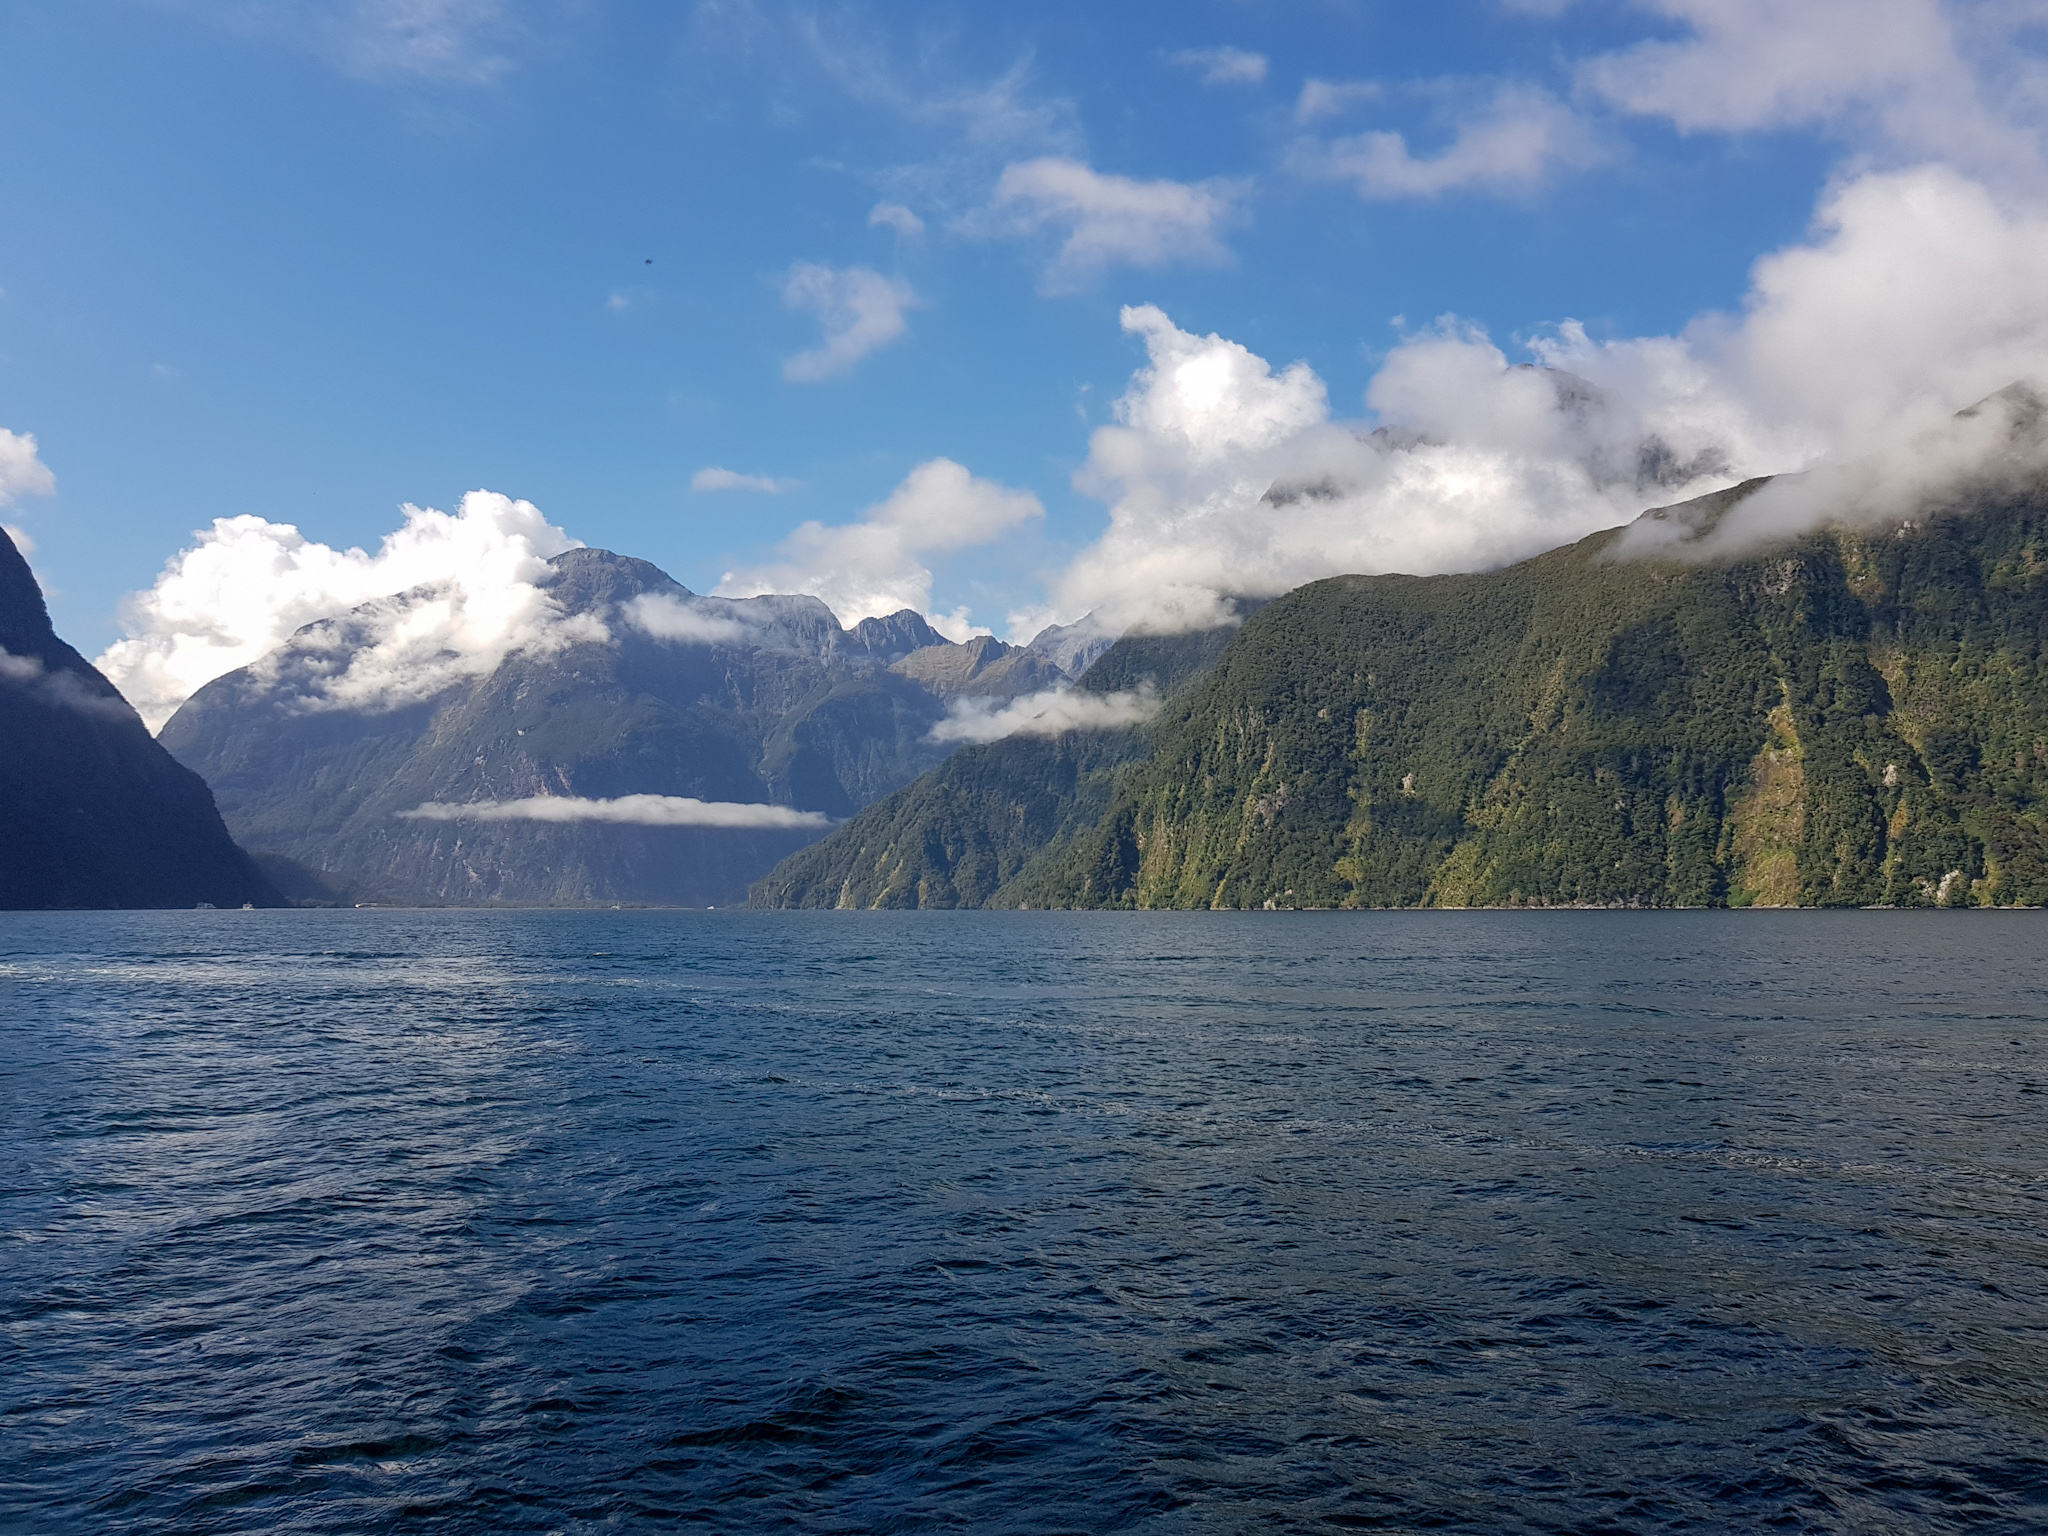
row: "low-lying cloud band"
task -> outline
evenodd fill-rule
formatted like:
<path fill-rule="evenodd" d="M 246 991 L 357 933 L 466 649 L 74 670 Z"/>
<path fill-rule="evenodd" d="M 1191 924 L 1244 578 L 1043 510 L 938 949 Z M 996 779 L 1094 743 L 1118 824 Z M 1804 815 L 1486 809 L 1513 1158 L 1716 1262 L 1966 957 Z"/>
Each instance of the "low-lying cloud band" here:
<path fill-rule="evenodd" d="M 705 801 L 689 797 L 637 794 L 608 799 L 555 796 L 540 796 L 511 801 L 489 800 L 464 803 L 429 802 L 399 815 L 404 819 L 446 821 L 579 823 L 590 822 L 663 827 L 698 827 L 770 830 L 823 830 L 834 823 L 822 813 L 763 803 Z"/>

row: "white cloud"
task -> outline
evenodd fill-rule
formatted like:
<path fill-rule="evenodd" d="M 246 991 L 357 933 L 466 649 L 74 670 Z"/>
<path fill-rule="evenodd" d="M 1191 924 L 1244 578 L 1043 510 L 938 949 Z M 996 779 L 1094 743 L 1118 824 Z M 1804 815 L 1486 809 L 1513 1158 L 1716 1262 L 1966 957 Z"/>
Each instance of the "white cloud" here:
<path fill-rule="evenodd" d="M 747 638 L 751 629 L 743 619 L 701 599 L 683 597 L 669 593 L 641 593 L 621 606 L 629 624 L 654 638 L 696 644 L 732 643 Z"/>
<path fill-rule="evenodd" d="M 37 440 L 33 434 L 19 434 L 0 428 L 0 506 L 22 495 L 45 495 L 55 493 L 55 476 L 39 458 Z"/>
<path fill-rule="evenodd" d="M 1925 0 L 1637 0 L 1640 7 L 1690 27 L 1690 37 L 1646 42 L 1587 61 L 1579 71 L 1582 85 L 1626 111 L 1669 118 L 1680 130 L 1738 132 L 1824 125 L 1875 139 L 1911 156 L 1933 155 L 1978 171 L 2040 170 L 2039 139 L 2017 117 L 2038 114 L 2039 70 L 2012 44 L 2016 33 L 2043 20 L 2037 5 L 1941 4 Z"/>
<path fill-rule="evenodd" d="M 734 490 L 779 494 L 794 488 L 797 482 L 765 476 L 742 473 L 718 466 L 711 466 L 699 470 L 692 476 L 691 489 L 697 493 L 710 493 Z"/>
<path fill-rule="evenodd" d="M 108 719 L 133 720 L 134 712 L 122 698 L 92 692 L 78 674 L 69 670 L 47 671 L 42 661 L 35 656 L 17 656 L 0 647 L 0 684 L 28 692 L 42 703 Z"/>
<path fill-rule="evenodd" d="M 1198 71 L 1207 85 L 1261 84 L 1268 75 L 1269 61 L 1265 55 L 1228 46 L 1182 50 L 1168 55 L 1169 62 Z"/>
<path fill-rule="evenodd" d="M 1155 690 L 1147 686 L 1138 690 L 1103 694 L 1073 690 L 1050 690 L 1002 702 L 972 698 L 955 700 L 946 718 L 933 727 L 929 737 L 936 742 L 984 743 L 1016 735 L 1051 737 L 1075 730 L 1118 728 L 1143 723 L 1156 715 L 1160 706 Z"/>
<path fill-rule="evenodd" d="M 1160 310 L 1125 310 L 1124 326 L 1145 339 L 1149 359 L 1115 409 L 1115 422 L 1097 430 L 1076 485 L 1110 503 L 1110 528 L 1055 582 L 1053 608 L 1065 616 L 1097 610 L 1111 627 L 1193 628 L 1228 621 L 1230 595 L 1271 595 L 1321 577 L 1352 571 L 1435 571 L 1480 568 L 1531 553 L 1623 520 L 1650 499 L 1675 499 L 1667 485 L 1640 491 L 1644 446 L 1662 430 L 1666 458 L 1651 454 L 1658 472 L 1705 489 L 1723 482 L 1698 455 L 1713 447 L 1684 419 L 1670 421 L 1582 384 L 1568 387 L 1552 372 L 1515 367 L 1481 335 L 1452 325 L 1399 347 L 1374 383 L 1374 403 L 1407 430 L 1375 436 L 1330 421 L 1324 385 L 1304 363 L 1278 372 L 1236 342 L 1181 332 Z"/>
<path fill-rule="evenodd" d="M 925 231 L 924 221 L 913 211 L 903 204 L 894 202 L 881 202 L 870 211 L 868 221 L 869 227 L 886 227 L 894 229 L 900 236 L 911 239 L 921 237 Z"/>
<path fill-rule="evenodd" d="M 923 612 L 939 631 L 961 640 L 969 633 L 965 609 L 949 615 L 930 615 L 932 575 L 920 556 L 991 543 L 1044 513 L 1036 496 L 975 477 L 955 461 L 939 458 L 917 466 L 886 500 L 868 509 L 859 522 L 829 527 L 815 521 L 805 522 L 784 541 L 773 564 L 727 573 L 717 589 L 720 596 L 743 597 L 771 592 L 811 594 L 823 600 L 845 625 L 908 608 Z"/>
<path fill-rule="evenodd" d="M 1941 482 L 1998 468 L 1983 456 L 2005 440 L 1995 423 L 1954 424 L 1953 413 L 2018 380 L 2048 389 L 2048 210 L 2003 199 L 1952 169 L 1931 167 L 1857 177 L 1829 192 L 1807 240 L 1757 261 L 1741 314 L 1703 316 L 1679 335 L 1596 340 L 1567 322 L 1533 344 L 1537 367 L 1515 366 L 1480 330 L 1448 321 L 1407 339 L 1391 353 L 1367 392 L 1383 430 L 1331 422 L 1321 382 L 1303 363 L 1278 372 L 1235 342 L 1181 332 L 1157 309 L 1126 310 L 1125 327 L 1145 338 L 1149 359 L 1092 443 L 1076 485 L 1110 504 L 1110 527 L 1053 583 L 1051 616 L 1099 610 L 1110 626 L 1188 627 L 1227 619 L 1226 594 L 1266 595 L 1339 572 L 1440 572 L 1500 565 L 1754 474 L 1814 471 L 1753 500 L 1729 526 L 1749 539 L 1800 530 L 1821 516 L 1888 515 Z"/>
<path fill-rule="evenodd" d="M 35 541 L 27 531 L 17 525 L 9 523 L 0 523 L 0 530 L 4 532 L 24 558 L 33 557 L 38 547 Z"/>
<path fill-rule="evenodd" d="M 514 649 L 604 638 L 602 624 L 564 618 L 540 586 L 548 558 L 580 543 L 548 523 L 535 506 L 484 490 L 465 494 L 456 515 L 406 505 L 404 526 L 384 539 L 374 556 L 358 548 L 339 550 L 304 537 L 297 527 L 249 515 L 219 519 L 172 559 L 151 589 L 131 596 L 123 607 L 127 636 L 109 647 L 96 664 L 155 728 L 205 682 L 271 654 L 305 626 L 370 607 L 345 629 L 311 633 L 295 641 L 319 682 L 316 702 L 375 708 L 431 695 L 462 677 L 486 674 Z"/>
<path fill-rule="evenodd" d="M 1384 86 L 1377 82 L 1366 81 L 1334 82 L 1310 77 L 1304 84 L 1298 97 L 1295 112 L 1296 121 L 1304 125 L 1329 117 L 1341 115 L 1361 103 L 1382 100 L 1387 94 Z"/>
<path fill-rule="evenodd" d="M 909 122 L 941 130 L 956 148 L 962 143 L 986 150 L 1013 150 L 1022 144 L 1069 148 L 1080 139 L 1073 103 L 1061 98 L 1039 98 L 1031 95 L 1032 61 L 1024 57 L 1000 74 L 982 79 L 969 78 L 939 51 L 926 49 L 909 61 L 896 60 L 878 40 L 881 31 L 857 13 L 830 14 L 811 12 L 795 22 L 809 54 L 854 102 L 888 111 Z"/>
<path fill-rule="evenodd" d="M 342 72 L 364 79 L 479 85 L 498 81 L 514 67 L 513 53 L 529 40 L 529 26 L 506 0 L 158 0 L 161 4 L 238 32 L 269 38 L 320 57 Z"/>
<path fill-rule="evenodd" d="M 1295 172 L 1311 177 L 1352 182 L 1362 197 L 1381 199 L 1434 196 L 1466 188 L 1514 192 L 1536 188 L 1556 169 L 1585 165 L 1597 158 L 1598 150 L 1587 127 L 1570 108 L 1548 93 L 1526 85 L 1501 86 L 1484 107 L 1457 120 L 1450 143 L 1434 155 L 1416 156 L 1403 134 L 1375 130 L 1329 141 L 1306 139 L 1295 145 L 1288 159 Z M 1311 100 L 1306 88 L 1296 115 L 1306 118 L 1336 109 L 1336 86 Z"/>
<path fill-rule="evenodd" d="M 544 796 L 512 801 L 481 801 L 458 804 L 431 801 L 400 815 L 407 819 L 454 821 L 526 821 L 556 823 L 594 822 L 661 827 L 701 827 L 755 829 L 822 829 L 832 825 L 831 818 L 821 813 L 762 803 L 704 801 L 688 797 L 637 794 L 608 799 Z"/>
<path fill-rule="evenodd" d="M 816 382 L 844 373 L 868 354 L 904 335 L 908 328 L 905 311 L 919 302 L 909 285 L 863 267 L 836 269 L 812 263 L 799 263 L 791 269 L 782 294 L 788 307 L 817 313 L 824 333 L 821 345 L 786 360 L 783 375 L 794 382 Z"/>
<path fill-rule="evenodd" d="M 988 214 L 968 227 L 1019 236 L 1044 228 L 1064 229 L 1067 236 L 1043 278 L 1049 291 L 1069 291 L 1087 284 L 1111 265 L 1157 268 L 1181 262 L 1220 264 L 1232 259 L 1217 234 L 1230 220 L 1244 187 L 1232 182 L 1141 181 L 1099 173 L 1084 163 L 1064 157 L 1047 157 L 1006 166 L 996 186 Z"/>

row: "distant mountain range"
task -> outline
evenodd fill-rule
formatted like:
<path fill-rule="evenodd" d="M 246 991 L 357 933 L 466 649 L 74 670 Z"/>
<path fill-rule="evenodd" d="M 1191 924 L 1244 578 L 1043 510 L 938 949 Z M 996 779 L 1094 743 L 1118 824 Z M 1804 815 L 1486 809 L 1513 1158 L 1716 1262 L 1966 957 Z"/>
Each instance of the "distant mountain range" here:
<path fill-rule="evenodd" d="M 999 701 L 1068 684 L 1110 642 L 1075 629 L 1052 630 L 1025 648 L 984 637 L 951 644 L 910 610 L 844 628 L 817 598 L 780 596 L 732 600 L 696 596 L 649 563 L 589 548 L 557 556 L 544 589 L 562 643 L 516 648 L 481 675 L 451 674 L 430 695 L 352 702 L 332 687 L 428 594 L 410 594 L 302 629 L 281 651 L 202 687 L 161 730 L 160 742 L 212 785 L 229 828 L 280 886 L 300 901 L 728 905 L 785 855 L 944 760 L 956 745 L 931 734 L 959 700 Z"/>
<path fill-rule="evenodd" d="M 1257 612 L 1225 646 L 1190 636 L 1177 690 L 1150 725 L 1088 739 L 999 741 L 961 754 L 786 861 L 754 890 L 759 903 L 792 906 L 1326 907 L 2048 904 L 2048 490 L 1994 492 L 1858 529 L 1838 528 L 1734 558 L 1707 556 L 1714 530 L 1765 483 L 1757 480 L 1502 570 L 1476 575 L 1343 577 L 1302 587 Z M 1632 531 L 1661 534 L 1663 547 L 1619 558 Z M 1135 647 L 1126 639 L 1082 683 L 1112 687 L 1105 670 Z"/>
<path fill-rule="evenodd" d="M 1085 623 L 1013 647 L 988 637 L 950 643 L 911 610 L 845 627 L 814 597 L 700 598 L 648 563 L 589 548 L 562 554 L 516 599 L 534 611 L 498 648 L 440 649 L 449 594 L 424 587 L 306 627 L 277 651 L 200 689 L 153 740 L 104 679 L 54 635 L 26 563 L 0 538 L 0 778 L 11 832 L 0 862 L 0 903 L 21 906 L 355 903 L 733 905 L 817 907 L 1275 907 L 2048 904 L 2048 488 L 2035 476 L 2048 409 L 2025 389 L 1996 396 L 2016 445 L 1994 480 L 1791 539 L 1736 538 L 1797 481 L 1750 481 L 1492 573 L 1334 578 L 1238 610 L 1228 628 L 1111 639 Z M 1956 420 L 1980 436 L 1993 420 L 1968 411 Z"/>
<path fill-rule="evenodd" d="M 0 909 L 280 905 L 283 900 L 230 838 L 203 779 L 173 759 L 109 682 L 53 631 L 39 585 L 12 539 L 0 530 Z"/>

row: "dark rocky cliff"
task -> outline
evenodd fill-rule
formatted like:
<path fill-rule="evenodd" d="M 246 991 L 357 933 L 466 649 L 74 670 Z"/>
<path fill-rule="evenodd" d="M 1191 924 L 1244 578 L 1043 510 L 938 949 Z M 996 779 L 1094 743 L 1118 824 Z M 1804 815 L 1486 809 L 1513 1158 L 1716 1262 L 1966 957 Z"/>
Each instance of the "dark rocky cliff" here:
<path fill-rule="evenodd" d="M 86 660 L 54 634 L 40 589 L 17 547 L 0 531 L 0 907 L 15 909 L 278 905 L 281 898 L 230 838 L 205 782 L 158 745 L 123 698 Z"/>

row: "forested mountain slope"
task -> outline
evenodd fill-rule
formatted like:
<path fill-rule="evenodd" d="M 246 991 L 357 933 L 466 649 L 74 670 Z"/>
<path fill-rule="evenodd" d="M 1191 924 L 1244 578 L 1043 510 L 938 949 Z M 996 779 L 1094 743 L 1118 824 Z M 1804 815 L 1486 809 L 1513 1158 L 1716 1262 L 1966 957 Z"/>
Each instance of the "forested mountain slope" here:
<path fill-rule="evenodd" d="M 963 749 L 915 782 L 865 809 L 824 839 L 790 856 L 751 891 L 753 905 L 784 907 L 943 908 L 1013 905 L 1030 900 L 1037 876 L 1076 835 L 1091 830 L 1107 810 L 1119 770 L 1147 754 L 1152 727 L 1143 724 L 1041 735 L 1021 734 Z M 1109 696 L 1148 688 L 1170 699 L 1205 673 L 1228 644 L 1231 629 L 1176 636 L 1126 636 L 1093 663 L 1077 685 L 1080 692 Z"/>
<path fill-rule="evenodd" d="M 1247 623 L 1204 684 L 1156 723 L 1152 756 L 1125 774 L 1102 821 L 1067 849 L 1039 892 L 1052 905 L 1146 907 L 1343 907 L 1503 905 L 2043 904 L 2048 891 L 2048 496 L 2037 488 L 1874 530 L 1837 529 L 1731 561 L 1616 558 L 1620 529 L 1485 575 L 1338 577 L 1291 592 Z"/>

